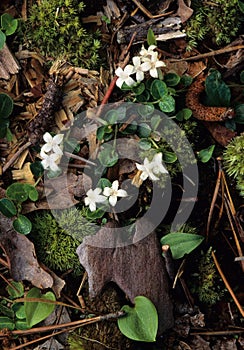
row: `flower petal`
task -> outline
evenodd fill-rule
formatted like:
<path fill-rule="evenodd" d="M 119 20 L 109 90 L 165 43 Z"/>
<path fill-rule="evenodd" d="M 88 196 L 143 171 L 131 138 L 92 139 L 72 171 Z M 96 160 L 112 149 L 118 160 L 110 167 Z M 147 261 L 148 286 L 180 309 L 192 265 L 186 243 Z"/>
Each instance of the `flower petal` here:
<path fill-rule="evenodd" d="M 115 191 L 117 191 L 119 187 L 119 183 L 118 180 L 114 180 L 116 181 L 113 181 L 112 185 L 112 189 Z"/>
<path fill-rule="evenodd" d="M 63 152 L 61 148 L 59 148 L 61 147 L 57 145 L 53 145 L 52 150 L 57 154 L 61 156 L 63 155 Z"/>
<path fill-rule="evenodd" d="M 156 68 L 150 69 L 150 72 L 149 72 L 152 77 L 154 78 L 158 78 L 158 73 Z"/>
<path fill-rule="evenodd" d="M 134 73 L 135 71 L 135 67 L 132 65 L 128 65 L 124 68 L 124 72 L 128 75 L 130 75 Z"/>
<path fill-rule="evenodd" d="M 102 195 L 97 195 L 95 199 L 97 203 L 101 203 L 107 200 L 107 197 L 106 197 Z"/>
<path fill-rule="evenodd" d="M 92 191 L 97 195 L 99 195 L 102 191 L 102 189 L 98 187 L 94 189 L 96 190 Z"/>
<path fill-rule="evenodd" d="M 109 201 L 110 205 L 114 207 L 116 205 L 117 201 L 117 196 L 113 195 L 109 197 Z"/>
<path fill-rule="evenodd" d="M 136 75 L 136 79 L 138 83 L 139 82 L 143 80 L 144 78 L 144 73 L 141 71 L 137 71 Z"/>
<path fill-rule="evenodd" d="M 90 211 L 92 211 L 92 212 L 96 210 L 96 203 L 94 202 L 90 202 L 89 207 Z"/>
<path fill-rule="evenodd" d="M 155 63 L 155 67 L 157 68 L 164 67 L 167 65 L 162 61 L 158 61 Z"/>
<path fill-rule="evenodd" d="M 138 56 L 134 56 L 132 59 L 134 66 L 136 67 L 140 66 L 141 62 L 141 58 Z"/>
<path fill-rule="evenodd" d="M 53 139 L 50 133 L 46 132 L 43 136 L 43 140 L 47 143 L 53 142 L 52 141 Z"/>
<path fill-rule="evenodd" d="M 116 85 L 120 88 L 121 88 L 124 82 L 124 79 L 123 79 L 119 77 L 116 81 Z"/>
<path fill-rule="evenodd" d="M 110 191 L 112 191 L 110 187 L 105 187 L 103 191 L 103 194 L 108 197 L 110 196 L 112 192 Z"/>
<path fill-rule="evenodd" d="M 143 171 L 140 176 L 140 178 L 143 182 L 144 181 L 148 178 L 148 176 L 147 172 Z"/>
<path fill-rule="evenodd" d="M 54 162 L 50 162 L 50 169 L 53 171 L 58 171 L 59 169 L 58 165 Z"/>
<path fill-rule="evenodd" d="M 41 153 L 42 151 L 47 153 L 51 151 L 52 149 L 52 144 L 51 143 L 47 143 L 43 145 L 41 149 Z"/>
<path fill-rule="evenodd" d="M 118 67 L 115 71 L 116 76 L 120 77 L 122 73 L 123 74 L 124 73 L 122 68 L 120 67 Z"/>
<path fill-rule="evenodd" d="M 131 86 L 135 84 L 135 82 L 131 77 L 127 77 L 129 78 L 125 79 L 125 83 L 129 86 Z"/>
<path fill-rule="evenodd" d="M 128 195 L 126 191 L 122 189 L 119 189 L 117 192 L 117 197 L 127 197 Z"/>
<path fill-rule="evenodd" d="M 53 141 L 54 143 L 58 144 L 62 143 L 64 135 L 62 134 L 58 134 L 53 137 Z"/>
<path fill-rule="evenodd" d="M 145 61 L 145 62 L 141 64 L 141 70 L 144 72 L 146 72 L 150 70 L 152 66 L 150 61 Z"/>

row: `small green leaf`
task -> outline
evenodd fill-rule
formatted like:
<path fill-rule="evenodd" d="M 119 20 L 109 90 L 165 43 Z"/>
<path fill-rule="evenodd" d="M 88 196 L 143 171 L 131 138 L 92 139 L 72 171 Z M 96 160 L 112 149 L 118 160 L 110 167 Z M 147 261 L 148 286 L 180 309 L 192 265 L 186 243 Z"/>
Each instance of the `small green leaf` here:
<path fill-rule="evenodd" d="M 142 94 L 138 95 L 136 95 L 136 101 L 140 103 L 140 102 L 144 103 L 149 101 L 150 99 L 150 95 L 149 91 L 145 90 L 144 91 Z"/>
<path fill-rule="evenodd" d="M 1 200 L 0 198 L 0 210 L 2 213 L 4 215 L 9 218 L 15 216 L 17 213 L 17 209 L 13 202 L 10 200 L 6 198 L 2 198 Z"/>
<path fill-rule="evenodd" d="M 117 163 L 118 159 L 118 155 L 113 146 L 109 144 L 104 144 L 103 147 L 103 149 L 99 152 L 98 157 L 99 160 L 102 165 L 106 167 L 111 167 Z"/>
<path fill-rule="evenodd" d="M 32 228 L 32 224 L 30 220 L 25 216 L 23 215 L 19 215 L 13 222 L 13 226 L 15 230 L 19 233 L 26 235 L 30 233 Z"/>
<path fill-rule="evenodd" d="M 139 105 L 137 109 L 138 113 L 144 118 L 151 115 L 154 111 L 154 105 L 148 103 L 148 104 L 143 105 Z"/>
<path fill-rule="evenodd" d="M 175 153 L 167 151 L 164 151 L 163 154 L 163 160 L 167 163 L 174 163 L 177 159 L 177 155 Z"/>
<path fill-rule="evenodd" d="M 174 111 L 175 109 L 175 102 L 174 98 L 170 95 L 165 96 L 159 103 L 159 106 L 160 110 L 166 113 L 169 113 Z"/>
<path fill-rule="evenodd" d="M 230 89 L 225 83 L 222 79 L 220 72 L 216 70 L 212 70 L 212 71 L 205 81 L 205 89 L 207 97 L 206 100 L 206 104 L 209 106 L 224 106 L 228 107 L 230 105 L 231 93 Z"/>
<path fill-rule="evenodd" d="M 94 220 L 99 219 L 103 217 L 105 213 L 105 210 L 104 210 L 100 208 L 96 209 L 97 210 L 90 212 L 92 211 L 88 211 L 87 214 L 87 219 Z"/>
<path fill-rule="evenodd" d="M 152 83 L 150 89 L 151 94 L 153 97 L 153 98 L 157 100 L 163 98 L 168 94 L 168 90 L 167 85 L 163 81 L 155 79 Z"/>
<path fill-rule="evenodd" d="M 118 112 L 115 110 L 109 110 L 106 114 L 104 119 L 110 124 L 115 124 L 118 120 L 119 119 Z"/>
<path fill-rule="evenodd" d="M 4 316 L 0 316 L 0 329 L 4 329 L 5 328 L 12 331 L 13 329 L 14 331 L 15 326 L 14 321 L 9 318 Z"/>
<path fill-rule="evenodd" d="M 1 17 L 1 26 L 7 36 L 12 35 L 16 30 L 18 26 L 18 22 L 16 18 L 15 20 L 10 14 L 6 13 L 4 13 Z"/>
<path fill-rule="evenodd" d="M 4 93 L 0 93 L 0 119 L 4 118 L 8 118 L 11 114 L 13 110 L 13 102 L 12 98 L 8 96 L 8 95 Z"/>
<path fill-rule="evenodd" d="M 207 148 L 202 150 L 198 153 L 198 157 L 200 161 L 204 163 L 208 162 L 211 158 L 212 157 L 215 146 L 216 145 L 212 145 Z"/>
<path fill-rule="evenodd" d="M 162 119 L 163 118 L 159 115 L 153 115 L 150 122 L 151 122 L 151 126 L 153 131 L 155 131 L 158 127 Z"/>
<path fill-rule="evenodd" d="M 65 140 L 64 145 L 65 151 L 72 153 L 76 153 L 75 154 L 79 152 L 80 150 L 80 146 L 77 140 L 77 139 L 70 137 L 69 138 Z"/>
<path fill-rule="evenodd" d="M 9 284 L 6 289 L 9 295 L 12 299 L 19 298 L 23 296 L 24 294 L 24 287 L 22 282 L 12 281 L 10 286 Z"/>
<path fill-rule="evenodd" d="M 138 144 L 139 144 L 140 149 L 145 150 L 149 150 L 151 147 L 151 142 L 146 139 L 141 139 Z"/>
<path fill-rule="evenodd" d="M 30 167 L 31 171 L 36 178 L 37 178 L 41 177 L 44 173 L 44 169 L 41 163 L 41 161 L 36 161 L 32 163 L 31 162 Z"/>
<path fill-rule="evenodd" d="M 181 78 L 180 83 L 184 86 L 182 87 L 186 87 L 190 86 L 193 80 L 193 78 L 191 76 L 187 75 L 183 75 Z"/>
<path fill-rule="evenodd" d="M 238 5 L 242 13 L 244 13 L 244 1 L 238 0 Z"/>
<path fill-rule="evenodd" d="M 170 247 L 171 252 L 174 259 L 178 259 L 182 258 L 185 254 L 188 254 L 193 251 L 196 247 L 200 245 L 204 239 L 205 238 L 199 235 L 186 233 L 173 232 L 168 234 L 163 237 L 160 241 L 162 245 L 169 245 Z"/>
<path fill-rule="evenodd" d="M 237 123 L 242 124 L 244 124 L 244 104 L 241 104 L 235 107 L 235 116 L 233 120 Z"/>
<path fill-rule="evenodd" d="M 28 326 L 26 320 L 27 319 L 17 319 L 15 323 L 15 328 L 18 330 L 25 330 L 31 328 L 29 327 Z"/>
<path fill-rule="evenodd" d="M 101 188 L 102 190 L 106 187 L 111 187 L 112 184 L 111 183 L 107 178 L 100 178 L 98 182 L 96 187 Z"/>
<path fill-rule="evenodd" d="M 38 192 L 35 187 L 29 184 L 24 184 L 24 188 L 25 190 L 28 194 L 29 199 L 33 201 L 37 201 L 39 195 Z"/>
<path fill-rule="evenodd" d="M 6 137 L 8 128 L 7 125 L 3 125 L 2 121 L 0 127 L 0 138 L 4 138 Z M 9 124 L 8 120 L 7 123 L 8 124 Z"/>
<path fill-rule="evenodd" d="M 148 138 L 150 135 L 152 131 L 149 125 L 145 123 L 141 123 L 139 126 L 138 124 L 137 133 L 140 138 Z"/>
<path fill-rule="evenodd" d="M 6 36 L 2 31 L 1 29 L 0 32 L 0 50 L 3 48 L 6 41 Z"/>
<path fill-rule="evenodd" d="M 19 303 L 17 303 L 13 304 L 12 309 L 14 311 L 17 318 L 22 320 L 26 318 L 25 309 L 24 305 L 25 304 L 17 302 Z"/>
<path fill-rule="evenodd" d="M 192 115 L 192 110 L 188 109 L 189 108 L 185 108 L 181 110 L 176 114 L 176 119 L 179 121 L 188 120 Z"/>
<path fill-rule="evenodd" d="M 0 313 L 2 316 L 6 316 L 12 319 L 14 318 L 15 314 L 13 310 L 9 307 L 3 304 L 3 300 L 1 303 L 0 301 Z"/>
<path fill-rule="evenodd" d="M 27 192 L 23 183 L 21 183 L 15 182 L 17 183 L 13 183 L 7 188 L 6 193 L 7 197 L 10 199 L 14 200 L 18 202 L 23 202 L 27 200 L 28 198 L 28 192 Z"/>
<path fill-rule="evenodd" d="M 140 84 L 134 87 L 132 88 L 134 89 L 132 89 L 135 94 L 135 95 L 139 95 L 143 93 L 145 89 L 145 85 L 144 83 L 140 83 Z"/>
<path fill-rule="evenodd" d="M 181 79 L 181 77 L 177 74 L 173 72 L 171 72 L 167 73 L 164 77 L 164 82 L 169 86 L 173 87 L 179 84 L 179 83 Z"/>
<path fill-rule="evenodd" d="M 45 300 L 48 300 L 55 301 L 55 294 L 50 291 L 43 295 L 39 289 L 34 287 L 27 293 L 26 297 L 27 299 L 24 304 L 25 306 L 26 319 L 28 327 L 31 327 L 36 324 L 47 318 L 53 311 L 55 307 L 55 304 L 45 302 Z M 28 301 L 28 298 L 38 298 L 43 300 L 44 301 L 34 302 Z"/>
<path fill-rule="evenodd" d="M 147 342 L 155 342 L 158 326 L 158 318 L 157 311 L 153 303 L 147 298 L 143 296 L 138 296 L 134 298 L 135 306 L 131 307 L 125 304 L 122 308 L 126 315 L 118 319 L 118 326 L 121 332 L 127 337 L 133 340 Z"/>
<path fill-rule="evenodd" d="M 157 42 L 153 31 L 150 27 L 148 30 L 147 37 L 147 42 L 149 46 L 152 45 L 157 45 Z"/>

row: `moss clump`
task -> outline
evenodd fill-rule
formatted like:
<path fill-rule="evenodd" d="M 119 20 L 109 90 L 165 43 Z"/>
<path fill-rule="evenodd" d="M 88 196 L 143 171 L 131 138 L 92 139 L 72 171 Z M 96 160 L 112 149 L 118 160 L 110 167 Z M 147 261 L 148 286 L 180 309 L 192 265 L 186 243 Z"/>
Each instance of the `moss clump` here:
<path fill-rule="evenodd" d="M 43 212 L 35 216 L 32 222 L 33 226 L 30 238 L 34 243 L 38 260 L 42 262 L 51 269 L 63 272 L 72 269 L 77 276 L 81 272 L 81 268 L 78 257 L 76 253 L 76 250 L 84 237 L 95 233 L 95 225 L 85 219 L 85 214 L 81 209 L 81 211 L 74 208 L 70 209 L 66 209 L 55 213 L 55 217 L 48 211 Z"/>
<path fill-rule="evenodd" d="M 190 284 L 192 284 L 191 291 L 197 295 L 199 299 L 199 301 L 210 306 L 214 304 L 218 301 L 223 297 L 225 291 L 224 287 L 221 283 L 221 280 L 216 269 L 214 262 L 211 255 L 212 249 L 213 248 L 209 248 L 209 249 L 206 253 L 202 255 L 198 264 L 198 272 L 192 275 L 192 279 Z"/>
<path fill-rule="evenodd" d="M 43 0 L 33 5 L 30 10 L 30 15 L 26 23 L 25 34 L 27 43 L 33 48 L 39 50 L 42 55 L 50 57 L 54 59 L 65 59 L 72 64 L 90 69 L 95 67 L 98 61 L 98 50 L 100 46 L 99 36 L 98 32 L 91 34 L 86 31 L 82 25 L 81 17 L 80 17 L 85 5 L 78 0 Z"/>
<path fill-rule="evenodd" d="M 186 32 L 189 43 L 189 49 L 196 46 L 202 39 L 210 38 L 214 44 L 218 45 L 227 44 L 237 35 L 242 23 L 244 17 L 238 5 L 238 0 L 216 0 L 209 2 L 205 0 L 195 0 L 191 2 L 194 13 L 186 27 Z"/>
<path fill-rule="evenodd" d="M 223 154 L 223 160 L 224 168 L 225 168 L 228 175 L 232 177 L 236 180 L 236 186 L 239 191 L 241 196 L 244 196 L 244 133 L 239 136 L 237 136 L 227 145 L 226 149 Z"/>

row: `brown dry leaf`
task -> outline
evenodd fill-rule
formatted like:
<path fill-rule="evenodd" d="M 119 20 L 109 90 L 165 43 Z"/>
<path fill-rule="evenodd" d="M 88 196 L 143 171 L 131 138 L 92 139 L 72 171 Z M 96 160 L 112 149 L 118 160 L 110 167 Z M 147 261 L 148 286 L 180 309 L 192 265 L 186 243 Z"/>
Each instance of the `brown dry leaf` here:
<path fill-rule="evenodd" d="M 165 62 L 166 66 L 163 70 L 165 73 L 172 72 L 174 72 L 180 76 L 181 76 L 187 71 L 189 64 L 189 63 L 185 61 L 181 61 L 171 62 L 170 59 L 166 60 L 163 61 Z"/>
<path fill-rule="evenodd" d="M 206 68 L 206 66 L 204 62 L 202 61 L 198 61 L 196 62 L 188 62 L 188 68 L 187 73 L 193 78 L 194 78 L 201 74 Z"/>
<path fill-rule="evenodd" d="M 224 147 L 228 145 L 232 138 L 236 136 L 237 133 L 231 130 L 226 128 L 225 126 L 220 124 L 216 122 L 204 122 L 204 124 L 213 137 L 220 145 L 224 146 Z"/>
<path fill-rule="evenodd" d="M 192 15 L 193 14 L 193 10 L 188 6 L 186 4 L 184 0 L 178 0 L 178 9 L 176 15 L 180 17 L 182 23 L 186 22 Z M 189 3 L 191 2 L 186 0 L 187 3 Z"/>
<path fill-rule="evenodd" d="M 97 296 L 108 282 L 112 281 L 116 283 L 133 303 L 135 296 L 142 295 L 147 297 L 153 302 L 157 309 L 159 316 L 159 333 L 171 327 L 173 322 L 172 304 L 169 293 L 168 277 L 162 256 L 159 242 L 155 232 L 150 233 L 147 237 L 134 244 L 132 240 L 130 245 L 117 247 L 121 242 L 121 237 L 116 236 L 115 229 L 116 225 L 115 222 L 109 222 L 99 230 L 95 236 L 85 237 L 82 243 L 77 250 L 80 261 L 88 273 L 89 290 L 89 294 L 92 298 Z M 145 229 L 145 224 L 149 228 L 148 232 L 151 231 L 149 222 L 142 220 L 136 226 L 136 230 L 133 239 L 136 240 L 141 231 L 142 224 Z M 100 248 L 106 242 L 117 248 Z"/>
<path fill-rule="evenodd" d="M 53 285 L 53 278 L 46 272 L 41 268 L 37 260 L 33 243 L 30 242 L 26 236 L 18 233 L 12 228 L 12 220 L 3 216 L 4 215 L 0 214 L 0 218 L 1 230 L 0 235 L 1 239 L 0 243 L 7 255 L 10 262 L 10 268 L 12 277 L 17 281 L 27 280 L 28 281 L 38 288 L 51 288 Z"/>

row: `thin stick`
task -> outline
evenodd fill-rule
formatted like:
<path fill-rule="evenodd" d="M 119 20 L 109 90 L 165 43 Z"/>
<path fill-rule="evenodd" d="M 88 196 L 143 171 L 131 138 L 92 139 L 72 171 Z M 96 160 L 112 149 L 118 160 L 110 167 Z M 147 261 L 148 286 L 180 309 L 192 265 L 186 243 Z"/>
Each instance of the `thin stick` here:
<path fill-rule="evenodd" d="M 28 142 L 21 147 L 19 149 L 8 162 L 4 165 L 2 169 L 2 173 L 3 173 L 14 163 L 24 150 L 26 150 L 31 144 L 31 142 Z"/>
<path fill-rule="evenodd" d="M 224 53 L 235 51 L 240 49 L 244 49 L 244 45 L 237 45 L 239 46 L 228 47 L 221 49 L 212 51 L 207 53 L 201 54 L 194 56 L 185 58 L 177 59 L 170 59 L 171 62 L 183 61 L 187 61 L 198 60 L 200 59 L 209 57 L 222 54 L 226 54 Z"/>
<path fill-rule="evenodd" d="M 244 329 L 242 330 L 237 330 L 221 331 L 201 331 L 197 332 L 197 331 L 190 332 L 190 335 L 202 335 L 213 336 L 226 335 L 237 334 L 244 333 Z"/>
<path fill-rule="evenodd" d="M 214 262 L 219 273 L 225 285 L 225 286 L 228 290 L 242 316 L 243 318 L 244 316 L 244 312 L 241 305 L 240 304 L 234 293 L 225 276 L 217 260 L 215 253 L 212 251 L 211 255 L 212 255 Z"/>
<path fill-rule="evenodd" d="M 132 0 L 135 4 L 148 18 L 152 19 L 159 18 L 165 16 L 166 16 L 173 13 L 173 11 L 172 11 L 165 13 L 156 15 L 152 15 L 139 1 L 140 0 Z"/>

